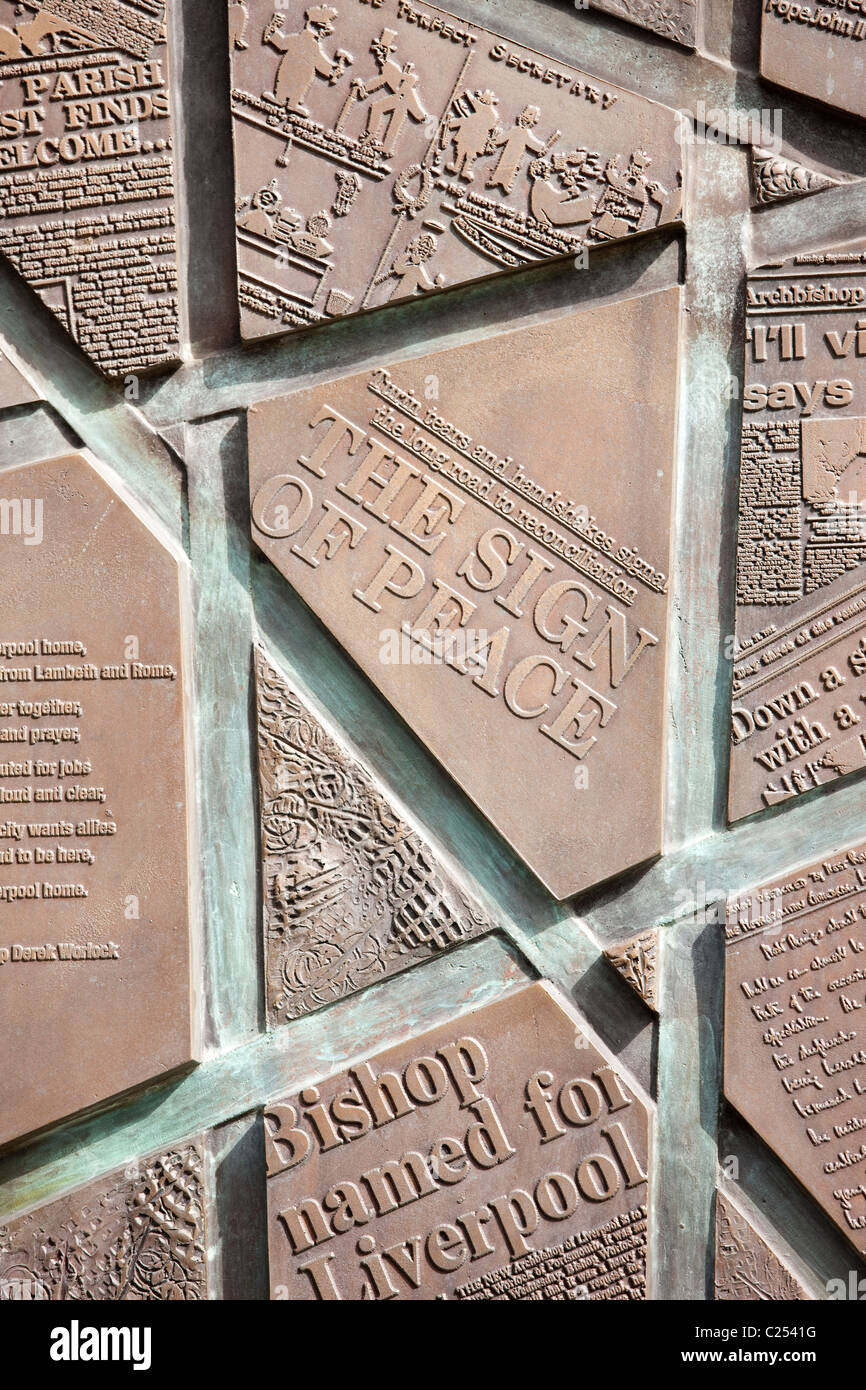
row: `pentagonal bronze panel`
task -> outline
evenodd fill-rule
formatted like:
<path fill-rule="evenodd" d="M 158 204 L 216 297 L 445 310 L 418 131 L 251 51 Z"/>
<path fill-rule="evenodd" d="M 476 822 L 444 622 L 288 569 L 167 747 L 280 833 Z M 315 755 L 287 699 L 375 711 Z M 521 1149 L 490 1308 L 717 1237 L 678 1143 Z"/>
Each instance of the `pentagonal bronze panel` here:
<path fill-rule="evenodd" d="M 23 4 L 0 0 L 0 248 L 103 370 L 117 376 L 177 360 L 179 348 L 174 196 L 173 135 L 168 84 L 165 6 L 162 0 L 42 0 Z"/>
<path fill-rule="evenodd" d="M 563 898 L 659 851 L 670 494 L 674 451 L 678 290 L 671 289 L 357 375 L 254 407 L 248 415 L 253 538 L 462 786 L 553 892 Z"/>
<path fill-rule="evenodd" d="M 195 1300 L 207 1297 L 207 1278 L 203 1144 L 200 1140 L 179 1145 L 129 1164 L 126 1168 L 73 1191 L 62 1198 L 0 1226 L 0 1301 L 90 1301 Z"/>
<path fill-rule="evenodd" d="M 78 455 L 0 472 L 0 829 L 0 1143 L 10 1140 L 188 1063 L 194 1053 L 188 872 L 183 566 L 121 491 L 87 460 Z"/>
<path fill-rule="evenodd" d="M 866 844 L 860 844 L 728 902 L 726 930 L 724 1091 L 730 1101 L 812 1194 L 861 1254 L 866 1252 L 866 987 Z"/>
<path fill-rule="evenodd" d="M 676 113 L 425 4 L 391 0 L 373 7 L 359 0 L 328 6 L 295 4 L 275 12 L 272 0 L 230 4 L 241 328 L 247 338 L 279 333 L 554 257 L 572 255 L 682 218 L 680 119 Z"/>
<path fill-rule="evenodd" d="M 293 1299 L 497 1299 L 501 1300 L 638 1299 L 645 1297 L 646 1231 L 650 1105 L 550 987 L 537 983 L 415 1038 L 273 1105 L 266 1111 L 269 1239 L 272 1297 Z"/>
<path fill-rule="evenodd" d="M 366 771 L 343 750 L 299 699 L 259 649 L 256 658 L 267 1013 L 270 1025 L 280 1025 L 492 929 L 493 923 L 460 887 L 423 840 L 389 804 Z"/>
<path fill-rule="evenodd" d="M 784 801 L 866 766 L 866 743 L 861 735 L 866 652 L 866 405 L 864 401 L 866 338 L 866 249 L 862 243 L 803 255 L 748 278 L 746 312 L 746 382 L 743 405 L 729 814 L 731 821 Z"/>
<path fill-rule="evenodd" d="M 793 0 L 765 0 L 762 7 L 761 74 L 769 80 L 806 96 L 859 116 L 866 116 L 866 84 L 864 80 L 863 42 L 866 37 L 866 19 L 855 0 L 840 4 L 814 5 L 797 3 Z"/>
<path fill-rule="evenodd" d="M 716 1200 L 715 1235 L 715 1299 L 722 1301 L 775 1301 L 804 1300 L 810 1297 L 784 1264 L 781 1258 L 758 1234 L 746 1218 L 730 1200 L 718 1192 Z"/>

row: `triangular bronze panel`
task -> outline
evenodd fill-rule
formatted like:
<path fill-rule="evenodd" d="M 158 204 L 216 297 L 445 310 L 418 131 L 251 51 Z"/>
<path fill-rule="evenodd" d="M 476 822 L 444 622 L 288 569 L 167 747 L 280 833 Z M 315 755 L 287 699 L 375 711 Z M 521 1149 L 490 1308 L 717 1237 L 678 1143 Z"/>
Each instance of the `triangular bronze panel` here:
<path fill-rule="evenodd" d="M 656 986 L 656 978 L 658 943 L 658 930 L 652 929 L 604 951 L 605 957 L 650 1009 L 657 1013 L 658 1008 Z"/>
<path fill-rule="evenodd" d="M 36 391 L 12 363 L 5 354 L 0 353 L 0 409 L 5 409 L 24 404 L 34 403 L 40 399 Z"/>
<path fill-rule="evenodd" d="M 750 171 L 754 205 L 759 206 L 806 196 L 841 184 L 842 180 L 829 176 L 794 160 L 756 146 L 752 146 Z"/>
<path fill-rule="evenodd" d="M 453 880 L 421 837 L 394 810 L 365 771 L 322 727 L 259 648 L 256 663 L 267 1011 L 270 1025 L 285 1023 L 494 928 L 492 922 Z"/>
<path fill-rule="evenodd" d="M 729 1198 L 717 1192 L 715 1228 L 715 1298 L 719 1301 L 788 1301 L 809 1299 L 809 1295 L 784 1264 L 781 1258 L 764 1240 Z"/>
<path fill-rule="evenodd" d="M 0 1226 L 0 1301 L 195 1301 L 207 1298 L 208 1286 L 203 1139 L 172 1146 L 100 1178 Z"/>

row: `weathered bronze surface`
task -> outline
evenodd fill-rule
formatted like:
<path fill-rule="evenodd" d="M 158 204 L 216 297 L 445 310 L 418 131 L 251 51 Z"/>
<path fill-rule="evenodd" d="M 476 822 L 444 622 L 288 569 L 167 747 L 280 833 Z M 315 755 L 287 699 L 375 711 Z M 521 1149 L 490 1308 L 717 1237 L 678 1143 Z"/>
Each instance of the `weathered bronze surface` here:
<path fill-rule="evenodd" d="M 113 484 L 82 456 L 70 456 L 0 473 L 0 715 L 0 1138 L 4 1143 L 182 1065 L 193 1057 L 181 573 L 178 560 Z"/>
<path fill-rule="evenodd" d="M 866 38 L 866 19 L 856 0 L 846 0 L 832 5 L 794 3 L 790 0 L 762 0 L 761 73 L 768 80 L 829 105 L 860 116 L 866 116 L 866 90 L 863 43 Z"/>
<path fill-rule="evenodd" d="M 0 0 L 0 248 L 102 369 L 114 376 L 177 360 L 179 350 L 172 136 L 163 0 L 43 0 L 21 4 Z"/>
<path fill-rule="evenodd" d="M 0 1226 L 0 1301 L 89 1301 L 194 1300 L 207 1298 L 207 1274 L 202 1143 L 196 1140 L 130 1164 L 125 1168 Z"/>
<path fill-rule="evenodd" d="M 293 1299 L 640 1299 L 645 1297 L 647 1175 L 650 1105 L 589 1036 L 569 1006 L 548 985 L 536 984 L 412 1039 L 266 1110 L 269 1238 L 272 1297 Z"/>
<path fill-rule="evenodd" d="M 270 1025 L 285 1023 L 493 928 L 493 923 L 446 872 L 429 847 L 390 806 L 365 770 L 329 736 L 259 649 L 256 660 L 267 1008 Z"/>
<path fill-rule="evenodd" d="M 461 785 L 557 897 L 567 896 L 659 852 L 663 714 L 679 292 L 673 288 L 353 376 L 256 406 L 248 414 L 253 538 Z"/>
<path fill-rule="evenodd" d="M 658 929 L 651 929 L 604 951 L 605 956 L 621 976 L 654 1012 L 658 1011 L 657 985 Z"/>
<path fill-rule="evenodd" d="M 760 1237 L 746 1218 L 732 1202 L 718 1193 L 716 1200 L 715 1235 L 715 1299 L 721 1301 L 783 1301 L 806 1300 L 810 1297 L 799 1282 L 782 1262 L 778 1254 Z"/>
<path fill-rule="evenodd" d="M 864 306 L 866 302 L 866 242 L 804 255 L 748 278 L 746 312 L 746 382 L 743 405 L 729 814 L 731 821 L 784 801 L 866 766 L 866 745 L 862 737 L 861 678 L 866 671 L 866 395 Z"/>
<path fill-rule="evenodd" d="M 678 114 L 415 0 L 388 0 L 373 8 L 364 0 L 345 0 L 338 6 L 291 5 L 289 13 L 275 12 L 272 0 L 230 4 L 241 330 L 248 339 L 287 331 L 554 257 L 583 256 L 586 249 L 683 219 Z"/>
<path fill-rule="evenodd" d="M 641 27 L 688 48 L 695 48 L 697 35 L 698 0 L 589 0 L 590 8 L 604 11 Z"/>
<path fill-rule="evenodd" d="M 786 1164 L 859 1251 L 866 1254 L 866 1026 L 863 1022 L 866 994 L 866 844 L 860 844 L 728 902 L 726 930 L 724 1090 L 729 1100 Z"/>

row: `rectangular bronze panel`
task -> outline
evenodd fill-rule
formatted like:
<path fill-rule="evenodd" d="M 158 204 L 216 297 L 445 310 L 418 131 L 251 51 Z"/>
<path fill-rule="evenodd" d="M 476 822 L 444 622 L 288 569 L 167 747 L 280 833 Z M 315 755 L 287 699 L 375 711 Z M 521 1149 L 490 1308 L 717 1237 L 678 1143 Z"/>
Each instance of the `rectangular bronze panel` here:
<path fill-rule="evenodd" d="M 188 1063 L 194 1054 L 188 864 L 183 565 L 114 483 L 78 454 L 0 473 L 0 894 L 0 1142 L 8 1141 Z"/>
<path fill-rule="evenodd" d="M 866 844 L 858 844 L 728 902 L 726 927 L 724 1088 L 726 1096 L 809 1191 L 862 1255 L 866 1251 L 866 978 Z"/>
<path fill-rule="evenodd" d="M 267 1109 L 269 1247 L 273 1298 L 294 1300 L 487 1299 L 510 1300 L 643 1299 L 645 1283 L 650 1104 L 593 1039 L 570 1007 L 545 984 L 536 984 L 406 1042 Z"/>
<path fill-rule="evenodd" d="M 203 1143 L 199 1139 L 130 1163 L 124 1168 L 0 1226 L 0 1301 L 104 1301 L 199 1300 L 207 1297 L 207 1277 Z"/>
<path fill-rule="evenodd" d="M 248 422 L 253 538 L 393 705 L 555 895 L 563 898 L 659 852 L 663 722 L 679 294 L 673 288 L 363 373 L 253 407 Z"/>
<path fill-rule="evenodd" d="M 866 740 L 861 736 L 866 648 L 866 375 L 863 364 L 866 353 L 866 249 L 862 244 L 807 254 L 748 277 L 746 309 L 746 382 L 743 405 L 729 814 L 731 821 L 785 801 L 866 766 Z"/>
<path fill-rule="evenodd" d="M 493 928 L 493 923 L 461 888 L 425 842 L 388 803 L 367 772 L 344 751 L 300 700 L 259 649 L 256 658 L 267 1013 L 271 1026 L 285 1023 Z"/>
<path fill-rule="evenodd" d="M 571 255 L 683 218 L 678 114 L 416 0 L 387 0 L 373 8 L 363 0 L 310 8 L 300 3 L 275 12 L 272 0 L 230 4 L 241 327 L 248 339 L 283 332 L 555 257 Z"/>
<path fill-rule="evenodd" d="M 175 361 L 179 354 L 173 150 L 164 0 L 45 0 L 38 4 L 0 0 L 0 249 L 104 371 L 118 376 Z"/>
<path fill-rule="evenodd" d="M 855 115 L 866 116 L 866 17 L 857 0 L 832 0 L 828 3 L 805 4 L 790 0 L 762 0 L 761 73 L 765 78 L 784 87 Z"/>

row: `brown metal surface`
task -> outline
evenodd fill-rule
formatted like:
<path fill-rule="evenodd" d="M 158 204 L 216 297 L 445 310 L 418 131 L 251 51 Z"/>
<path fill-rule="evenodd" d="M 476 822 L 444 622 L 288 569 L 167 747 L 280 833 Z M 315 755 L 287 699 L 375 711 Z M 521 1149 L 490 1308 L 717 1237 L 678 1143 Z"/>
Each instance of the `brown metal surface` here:
<path fill-rule="evenodd" d="M 657 983 L 658 949 L 658 930 L 654 928 L 605 950 L 605 956 L 620 975 L 654 1012 L 658 1012 Z"/>
<path fill-rule="evenodd" d="M 0 729 L 0 1142 L 6 1142 L 187 1063 L 193 1055 L 191 990 L 181 589 L 178 561 L 101 473 L 79 455 L 0 473 Z"/>
<path fill-rule="evenodd" d="M 784 1301 L 807 1300 L 809 1295 L 782 1262 L 781 1258 L 758 1234 L 746 1218 L 732 1202 L 718 1193 L 716 1200 L 715 1233 L 715 1299 L 721 1301 Z"/>
<path fill-rule="evenodd" d="M 682 218 L 680 117 L 672 111 L 415 0 L 388 0 L 373 9 L 365 0 L 345 0 L 337 7 L 295 3 L 275 13 L 272 0 L 230 4 L 241 327 L 246 338 L 279 333 L 554 257 L 572 255 Z"/>
<path fill-rule="evenodd" d="M 843 181 L 781 154 L 753 145 L 750 149 L 750 172 L 752 191 L 752 206 L 759 207 L 772 203 L 802 197 L 819 192 L 829 187 L 839 186 Z"/>
<path fill-rule="evenodd" d="M 749 277 L 746 310 L 746 384 L 743 407 L 729 814 L 731 821 L 785 801 L 866 766 L 866 742 L 861 735 L 866 666 L 866 411 L 864 404 L 866 243 L 799 256 L 781 266 Z"/>
<path fill-rule="evenodd" d="M 789 89 L 855 115 L 866 116 L 866 88 L 863 44 L 866 39 L 866 17 L 856 0 L 831 5 L 798 3 L 794 0 L 762 0 L 761 73 L 767 79 Z"/>
<path fill-rule="evenodd" d="M 0 353 L 0 409 L 4 409 L 35 402 L 39 399 L 37 392 L 4 354 Z"/>
<path fill-rule="evenodd" d="M 178 360 L 179 342 L 172 137 L 163 0 L 50 0 L 23 4 L 0 0 L 0 248 L 106 374 L 119 375 Z"/>
<path fill-rule="evenodd" d="M 267 1012 L 271 1026 L 288 1022 L 492 928 L 494 924 L 461 889 L 420 836 L 393 809 L 365 770 L 325 731 L 259 649 L 256 662 Z"/>
<path fill-rule="evenodd" d="M 589 1036 L 570 1007 L 545 984 L 534 984 L 490 1006 L 468 1013 L 273 1105 L 266 1111 L 269 1239 L 272 1298 L 299 1299 L 638 1299 L 645 1297 L 646 1217 L 650 1106 Z"/>
<path fill-rule="evenodd" d="M 866 844 L 860 844 L 728 902 L 726 928 L 724 1092 L 726 1096 L 822 1206 L 860 1253 L 866 1253 L 866 1026 L 863 1021 L 866 998 Z"/>
<path fill-rule="evenodd" d="M 662 740 L 679 295 L 673 288 L 347 378 L 254 407 L 248 419 L 253 538 L 437 757 L 555 895 L 564 898 L 660 851 Z"/>
<path fill-rule="evenodd" d="M 90 1301 L 195 1300 L 207 1297 L 207 1276 L 203 1145 L 197 1140 L 128 1164 L 126 1168 L 79 1188 L 60 1199 L 0 1226 L 0 1301 Z"/>
<path fill-rule="evenodd" d="M 589 0 L 589 8 L 603 11 L 641 27 L 688 48 L 695 48 L 697 35 L 698 0 Z M 587 8 L 585 4 L 577 8 Z"/>

